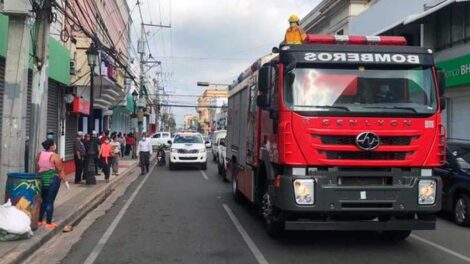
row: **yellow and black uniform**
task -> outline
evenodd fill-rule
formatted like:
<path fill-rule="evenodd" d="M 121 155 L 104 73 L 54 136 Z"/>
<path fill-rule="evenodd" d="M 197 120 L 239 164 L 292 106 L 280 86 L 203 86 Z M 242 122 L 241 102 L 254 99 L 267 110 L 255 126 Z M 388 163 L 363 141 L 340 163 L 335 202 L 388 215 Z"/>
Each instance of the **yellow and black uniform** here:
<path fill-rule="evenodd" d="M 295 25 L 288 28 L 285 35 L 285 40 L 286 44 L 294 45 L 298 45 L 302 44 L 305 39 L 306 39 L 307 35 L 299 25 Z"/>

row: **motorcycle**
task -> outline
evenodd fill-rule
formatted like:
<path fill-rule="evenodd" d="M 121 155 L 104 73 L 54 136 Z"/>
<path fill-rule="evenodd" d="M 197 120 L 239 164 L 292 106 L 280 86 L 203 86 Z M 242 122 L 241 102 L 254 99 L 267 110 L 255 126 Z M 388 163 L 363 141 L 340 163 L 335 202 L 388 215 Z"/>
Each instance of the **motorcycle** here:
<path fill-rule="evenodd" d="M 161 167 L 161 166 L 165 166 L 166 164 L 166 160 L 165 155 L 166 157 L 165 151 L 163 147 L 159 147 L 158 151 L 157 152 L 157 165 Z"/>

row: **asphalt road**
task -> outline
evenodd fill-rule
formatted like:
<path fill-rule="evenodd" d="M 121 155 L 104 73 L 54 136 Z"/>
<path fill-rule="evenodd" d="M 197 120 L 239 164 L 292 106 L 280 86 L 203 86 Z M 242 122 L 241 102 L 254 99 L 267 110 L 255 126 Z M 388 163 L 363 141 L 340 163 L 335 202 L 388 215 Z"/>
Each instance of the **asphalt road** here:
<path fill-rule="evenodd" d="M 377 235 L 370 233 L 300 232 L 289 233 L 281 240 L 272 240 L 264 232 L 262 220 L 251 206 L 235 204 L 232 200 L 230 185 L 221 181 L 214 163 L 210 162 L 208 169 L 204 174 L 196 168 L 169 172 L 167 167 L 156 167 L 143 184 L 145 177 L 141 177 L 130 186 L 122 197 L 84 233 L 81 239 L 64 259 L 62 263 L 303 263 L 424 263 L 470 263 L 470 229 L 459 227 L 445 220 L 439 219 L 437 231 L 415 232 L 408 240 L 398 243 L 383 242 Z"/>

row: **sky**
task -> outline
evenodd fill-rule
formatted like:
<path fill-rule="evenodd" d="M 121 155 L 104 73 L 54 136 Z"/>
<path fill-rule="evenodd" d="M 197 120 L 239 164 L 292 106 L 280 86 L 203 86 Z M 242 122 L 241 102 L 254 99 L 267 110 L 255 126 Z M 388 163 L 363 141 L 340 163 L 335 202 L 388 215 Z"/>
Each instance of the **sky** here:
<path fill-rule="evenodd" d="M 296 14 L 302 18 L 318 4 L 321 0 L 140 0 L 142 13 L 145 23 L 171 25 L 171 29 L 146 27 L 150 51 L 154 57 L 162 62 L 161 68 L 163 72 L 162 79 L 165 89 L 170 95 L 169 99 L 170 103 L 195 105 L 197 97 L 185 97 L 180 95 L 201 95 L 206 88 L 196 86 L 197 81 L 205 81 L 215 83 L 232 83 L 234 79 L 260 57 L 269 53 L 273 47 L 280 43 L 288 26 L 287 20 L 291 14 Z M 135 7 L 136 0 L 128 0 L 134 23 L 132 28 L 135 47 L 140 28 L 141 19 L 138 8 Z M 189 113 L 195 113 L 195 108 L 172 108 L 178 126 L 182 126 L 184 114 Z"/>

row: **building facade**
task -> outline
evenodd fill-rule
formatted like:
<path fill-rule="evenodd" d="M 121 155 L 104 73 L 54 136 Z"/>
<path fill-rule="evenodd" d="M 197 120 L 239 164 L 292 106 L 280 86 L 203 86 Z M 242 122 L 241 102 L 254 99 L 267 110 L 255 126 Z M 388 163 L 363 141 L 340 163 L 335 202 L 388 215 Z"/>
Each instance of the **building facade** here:
<path fill-rule="evenodd" d="M 433 50 L 437 66 L 446 72 L 446 87 L 447 107 L 443 114 L 443 118 L 446 124 L 448 137 L 470 140 L 470 94 L 470 2 L 459 0 L 418 0 L 414 1 L 398 0 L 392 1 L 381 0 L 376 2 L 374 6 L 352 20 L 351 27 L 351 34 L 403 35 L 410 45 L 422 46 Z M 394 19 L 381 19 L 385 13 Z"/>
<path fill-rule="evenodd" d="M 348 35 L 350 31 L 350 22 L 352 18 L 360 14 L 376 2 L 376 0 L 324 0 L 303 18 L 300 22 L 301 26 L 307 33 L 314 34 Z"/>
<path fill-rule="evenodd" d="M 213 121 L 215 117 L 215 112 L 212 110 L 216 108 L 212 104 L 214 98 L 228 98 L 228 91 L 226 90 L 207 89 L 197 101 L 197 106 L 196 110 L 199 114 L 199 118 L 198 131 L 204 134 L 204 135 L 208 135 L 209 133 L 214 131 Z"/>

